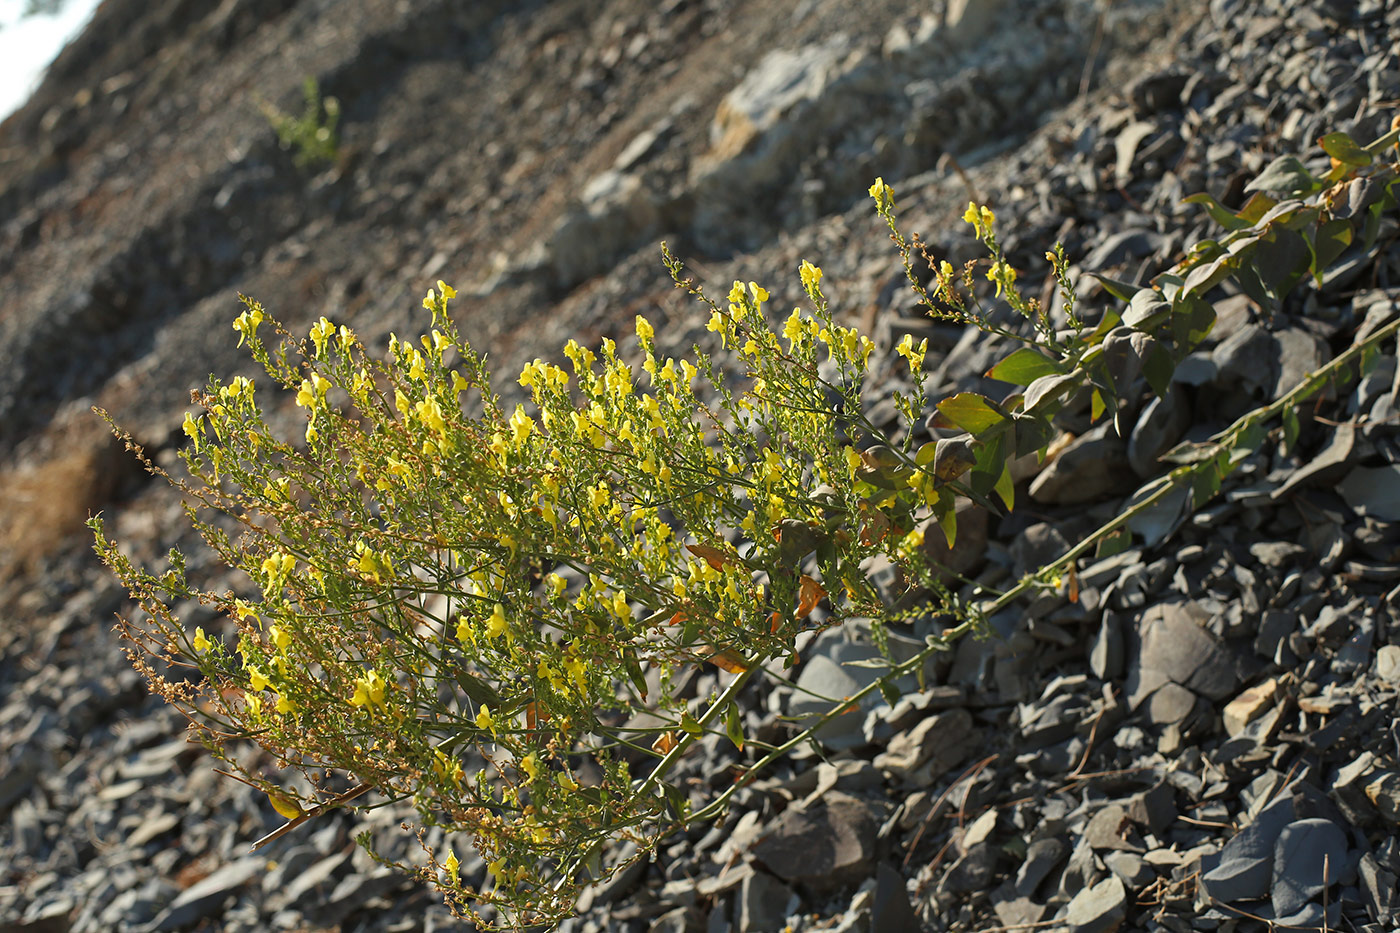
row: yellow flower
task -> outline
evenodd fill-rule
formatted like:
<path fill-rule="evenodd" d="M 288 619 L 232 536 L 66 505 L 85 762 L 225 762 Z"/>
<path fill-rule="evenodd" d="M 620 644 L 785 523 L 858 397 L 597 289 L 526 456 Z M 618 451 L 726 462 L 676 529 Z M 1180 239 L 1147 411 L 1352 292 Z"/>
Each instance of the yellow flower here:
<path fill-rule="evenodd" d="M 749 288 L 756 304 L 760 305 L 769 300 L 769 293 L 755 282 L 749 282 Z"/>
<path fill-rule="evenodd" d="M 249 668 L 250 684 L 250 689 L 256 692 L 266 689 L 269 685 L 269 680 L 262 672 L 255 668 Z"/>
<path fill-rule="evenodd" d="M 297 711 L 296 705 L 284 695 L 279 694 L 277 697 L 276 710 L 278 713 L 285 714 L 293 713 Z"/>
<path fill-rule="evenodd" d="M 430 311 L 434 311 L 435 309 L 437 296 L 433 289 L 430 288 L 427 292 L 425 297 L 422 303 L 424 308 Z"/>
<path fill-rule="evenodd" d="M 383 706 L 387 684 L 377 671 L 371 671 L 355 681 L 355 691 L 350 701 L 353 706 Z"/>
<path fill-rule="evenodd" d="M 804 259 L 799 269 L 799 273 L 804 286 L 808 291 L 812 291 L 818 286 L 823 274 L 821 269 Z"/>
<path fill-rule="evenodd" d="M 475 632 L 466 616 L 459 616 L 455 632 L 457 639 L 463 643 L 470 641 L 475 645 Z"/>
<path fill-rule="evenodd" d="M 636 319 L 636 333 L 640 341 L 645 344 L 651 342 L 654 337 L 654 329 L 650 322 L 643 316 L 637 314 Z"/>
<path fill-rule="evenodd" d="M 457 293 L 455 289 L 441 280 L 437 280 L 437 285 L 442 295 L 443 301 L 449 301 L 455 298 Z"/>
<path fill-rule="evenodd" d="M 274 626 L 270 628 L 270 636 L 274 645 L 279 652 L 285 651 L 292 641 L 290 634 L 280 627 Z"/>
<path fill-rule="evenodd" d="M 980 213 L 975 202 L 969 201 L 968 206 L 963 215 L 963 220 L 976 228 L 980 228 Z"/>
<path fill-rule="evenodd" d="M 494 736 L 496 732 L 495 722 L 491 712 L 487 707 L 482 706 L 475 718 L 475 723 L 478 729 L 485 730 L 490 730 Z"/>
<path fill-rule="evenodd" d="M 487 621 L 487 635 L 491 638 L 496 638 L 508 631 L 507 621 L 503 604 L 495 603 L 492 614 Z"/>
<path fill-rule="evenodd" d="M 444 867 L 448 874 L 449 881 L 454 884 L 457 882 L 460 865 L 458 858 L 453 851 L 449 849 L 448 855 L 444 862 Z"/>
<path fill-rule="evenodd" d="M 578 790 L 579 786 L 566 771 L 560 771 L 556 776 L 556 781 L 560 787 L 569 792 L 573 792 Z"/>
<path fill-rule="evenodd" d="M 987 279 L 997 285 L 995 295 L 1000 296 L 1004 287 L 1010 289 L 1016 280 L 1017 275 L 1014 269 L 1003 261 L 999 261 L 987 273 Z"/>
<path fill-rule="evenodd" d="M 567 583 L 565 579 L 556 573 L 550 573 L 546 578 L 546 583 L 552 595 L 556 599 L 562 597 L 567 587 Z"/>
<path fill-rule="evenodd" d="M 200 652 L 206 652 L 211 648 L 212 644 L 201 627 L 197 627 L 193 641 L 193 645 L 196 650 Z"/>
<path fill-rule="evenodd" d="M 894 209 L 894 190 L 884 182 L 882 177 L 878 177 L 868 190 L 869 194 L 876 200 L 877 208 L 881 212 Z"/>
<path fill-rule="evenodd" d="M 317 358 L 323 355 L 327 341 L 334 332 L 334 325 L 323 315 L 310 330 L 310 336 L 314 344 Z"/>
<path fill-rule="evenodd" d="M 529 780 L 533 782 L 539 777 L 539 760 L 536 754 L 532 752 L 520 761 L 520 770 L 528 775 Z"/>

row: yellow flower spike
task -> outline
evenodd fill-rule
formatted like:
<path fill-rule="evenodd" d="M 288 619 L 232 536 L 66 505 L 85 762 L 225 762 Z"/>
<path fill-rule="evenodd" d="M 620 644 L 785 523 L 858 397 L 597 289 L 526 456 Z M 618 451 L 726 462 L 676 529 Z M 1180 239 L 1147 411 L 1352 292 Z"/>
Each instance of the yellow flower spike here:
<path fill-rule="evenodd" d="M 804 259 L 799 270 L 800 276 L 805 289 L 809 291 L 816 289 L 823 275 L 822 270 L 808 261 Z"/>
<path fill-rule="evenodd" d="M 193 642 L 193 647 L 200 653 L 206 652 L 212 647 L 212 643 L 205 633 L 202 627 L 197 627 Z"/>
<path fill-rule="evenodd" d="M 448 876 L 449 883 L 454 885 L 458 883 L 458 879 L 460 863 L 457 857 L 450 848 L 448 854 L 444 862 L 444 867 Z"/>

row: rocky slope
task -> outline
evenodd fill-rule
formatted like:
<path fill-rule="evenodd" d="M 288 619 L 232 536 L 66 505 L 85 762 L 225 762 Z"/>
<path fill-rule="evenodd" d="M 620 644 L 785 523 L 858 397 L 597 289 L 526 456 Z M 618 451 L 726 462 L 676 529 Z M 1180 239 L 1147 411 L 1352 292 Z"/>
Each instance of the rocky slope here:
<path fill-rule="evenodd" d="M 1215 0 L 1211 3 L 986 0 L 911 11 L 906 4 L 713 0 L 516 3 L 230 0 L 218 5 L 107 0 L 28 106 L 0 125 L 0 498 L 5 503 L 0 640 L 0 929 L 454 929 L 431 895 L 379 870 L 347 842 L 360 827 L 338 817 L 252 857 L 244 846 L 276 821 L 266 801 L 217 776 L 171 712 L 145 694 L 107 629 L 123 598 L 72 534 L 90 509 L 106 508 L 116 533 L 152 559 L 182 535 L 177 501 L 143 481 L 88 409 L 106 407 L 160 458 L 171 455 L 191 387 L 247 367 L 230 338 L 240 290 L 298 330 L 323 313 L 370 339 L 418 328 L 416 296 L 436 277 L 462 289 L 466 329 L 507 375 L 566 340 L 625 334 L 639 310 L 678 348 L 705 337 L 702 319 L 671 290 L 654 247 L 664 237 L 713 290 L 738 277 L 763 281 L 779 303 L 796 299 L 799 259 L 821 263 L 835 304 L 889 345 L 905 331 L 928 336 L 943 358 L 930 392 L 977 386 L 998 349 L 983 338 L 920 319 L 864 190 L 878 173 L 896 185 L 905 225 L 955 263 L 977 254 L 960 212 L 970 195 L 995 204 L 1017 265 L 1029 274 L 1057 238 L 1078 266 L 1138 282 L 1165 268 L 1213 227 L 1183 196 L 1201 190 L 1237 205 L 1245 182 L 1277 153 L 1306 153 L 1324 131 L 1379 136 L 1400 93 L 1400 5 L 1391 0 Z M 1158 516 L 1126 554 L 1082 566 L 1079 602 L 1050 598 L 993 620 L 998 638 L 964 645 L 896 708 L 873 708 L 822 739 L 827 760 L 799 758 L 742 794 L 724 822 L 664 847 L 659 859 L 585 895 L 571 930 L 983 929 L 1043 923 L 1045 929 L 1264 929 L 1268 919 L 1304 928 L 1393 928 L 1400 736 L 1393 733 L 1400 665 L 1395 358 L 1306 417 L 1301 453 L 1260 450 L 1202 514 Z M 1350 345 L 1361 323 L 1396 313 L 1400 282 L 1391 228 L 1371 253 L 1345 257 L 1343 272 L 1271 312 L 1222 294 L 1218 329 L 1164 402 L 1133 412 L 1123 440 L 1070 418 L 1073 446 L 1027 483 L 1022 507 L 965 549 L 966 571 L 989 586 L 1063 550 L 1155 473 L 1162 444 L 1205 433 Z M 280 148 L 256 101 L 296 110 L 305 75 L 342 101 L 341 145 L 334 164 L 308 173 Z M 805 647 L 802 686 L 839 696 L 859 683 L 870 648 L 854 629 Z M 750 727 L 772 732 L 801 705 L 780 686 L 753 691 Z M 686 764 L 698 789 L 726 779 L 717 742 Z M 400 811 L 371 816 L 375 837 L 393 843 Z M 1291 852 L 1328 852 L 1326 878 Z"/>

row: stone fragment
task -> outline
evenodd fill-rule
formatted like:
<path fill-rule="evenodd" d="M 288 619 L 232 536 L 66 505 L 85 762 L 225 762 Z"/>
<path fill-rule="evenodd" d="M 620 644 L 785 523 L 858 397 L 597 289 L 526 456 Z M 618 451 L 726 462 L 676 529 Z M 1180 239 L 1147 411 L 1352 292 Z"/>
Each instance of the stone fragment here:
<path fill-rule="evenodd" d="M 1367 851 L 1362 857 L 1358 865 L 1358 875 L 1367 905 L 1368 912 L 1376 923 L 1385 925 L 1394 923 L 1398 914 L 1397 903 L 1400 898 L 1400 891 L 1395 873 L 1382 868 L 1373 854 Z"/>
<path fill-rule="evenodd" d="M 822 887 L 836 887 L 869 871 L 874 855 L 877 824 L 868 805 L 858 799 L 833 790 L 821 803 L 813 806 L 788 808 L 772 823 L 769 833 L 753 845 L 751 852 L 755 858 L 783 881 Z"/>
<path fill-rule="evenodd" d="M 1175 822 L 1178 815 L 1175 799 L 1175 789 L 1164 780 L 1149 789 L 1135 794 L 1130 798 L 1127 808 L 1128 817 L 1154 834 L 1159 834 Z"/>
<path fill-rule="evenodd" d="M 1066 855 L 1067 847 L 1060 838 L 1048 837 L 1030 843 L 1025 858 L 1016 874 L 1014 886 L 1015 893 L 1023 898 L 1031 898 L 1035 893 L 1036 889 L 1049 872 L 1057 866 Z"/>
<path fill-rule="evenodd" d="M 1116 614 L 1106 610 L 1102 615 L 1099 628 L 1090 646 L 1089 657 L 1090 666 L 1095 676 L 1103 680 L 1112 680 L 1122 675 L 1124 661 L 1124 640 L 1120 621 Z"/>
<path fill-rule="evenodd" d="M 177 896 L 153 923 L 152 928 L 155 933 L 189 927 L 207 918 L 219 915 L 225 903 L 258 874 L 266 870 L 266 858 L 261 856 L 248 856 L 221 867 Z"/>
<path fill-rule="evenodd" d="M 1117 851 L 1109 853 L 1102 858 L 1105 864 L 1122 882 L 1129 891 L 1135 892 L 1149 886 L 1157 875 L 1141 856 L 1130 852 Z"/>
<path fill-rule="evenodd" d="M 885 861 L 877 866 L 876 884 L 871 911 L 871 930 L 876 931 L 917 931 L 921 926 L 909 899 L 906 881 L 903 875 Z"/>
<path fill-rule="evenodd" d="M 695 906 L 681 906 L 667 912 L 655 918 L 648 928 L 648 933 L 702 933 L 705 928 L 700 912 Z"/>
<path fill-rule="evenodd" d="M 1122 881 L 1115 875 L 1080 891 L 1070 901 L 1064 920 L 1075 933 L 1114 933 L 1122 924 L 1126 914 L 1126 890 Z"/>
<path fill-rule="evenodd" d="M 1210 896 L 1224 903 L 1258 899 L 1268 895 L 1277 841 L 1284 828 L 1294 820 L 1295 812 L 1292 796 L 1281 796 L 1259 813 L 1253 822 L 1236 833 L 1220 852 L 1218 863 L 1201 877 L 1201 884 Z"/>
<path fill-rule="evenodd" d="M 1117 804 L 1111 804 L 1098 810 L 1090 820 L 1084 831 L 1084 837 L 1094 850 L 1141 851 L 1141 847 L 1128 840 L 1127 835 L 1130 823 L 1125 808 Z"/>
<path fill-rule="evenodd" d="M 1375 664 L 1376 674 L 1380 679 L 1393 684 L 1400 684 L 1400 645 L 1386 645 L 1377 650 Z"/>
<path fill-rule="evenodd" d="M 1135 709 L 1164 683 L 1175 683 L 1210 699 L 1223 699 L 1235 688 L 1236 680 L 1233 661 L 1229 651 L 1198 623 L 1182 602 L 1168 602 L 1145 609 L 1138 621 L 1139 649 L 1135 662 L 1130 668 L 1127 681 L 1130 708 Z"/>
<path fill-rule="evenodd" d="M 755 871 L 744 879 L 740 890 L 738 928 L 741 933 L 764 933 L 782 929 L 786 918 L 800 905 L 800 900 L 789 887 L 765 872 Z"/>
<path fill-rule="evenodd" d="M 1365 791 L 1367 797 L 1385 819 L 1393 824 L 1400 824 L 1400 774 L 1393 772 L 1385 772 L 1373 778 L 1366 784 Z"/>
<path fill-rule="evenodd" d="M 1113 433 L 1111 421 L 1106 421 L 1074 440 L 1040 472 L 1030 486 L 1029 494 L 1036 502 L 1055 505 L 1081 504 L 1131 492 L 1138 480 L 1128 464 L 1125 442 Z"/>
<path fill-rule="evenodd" d="M 974 727 L 971 715 L 964 709 L 959 708 L 935 714 L 926 718 L 908 732 L 897 734 L 890 740 L 887 750 L 874 758 L 874 766 L 888 772 L 896 779 L 903 778 L 926 766 L 930 777 L 936 777 L 955 765 L 977 747 L 981 737 Z"/>
<path fill-rule="evenodd" d="M 1141 412 L 1129 437 L 1127 452 L 1129 464 L 1140 478 L 1147 479 L 1163 471 L 1164 465 L 1157 459 L 1177 443 L 1190 425 L 1191 411 L 1183 392 L 1174 381 L 1166 395 L 1154 397 Z"/>
<path fill-rule="evenodd" d="M 1283 828 L 1275 845 L 1271 898 L 1275 916 L 1288 917 L 1302 909 L 1309 900 L 1336 882 L 1345 870 L 1348 847 L 1346 836 L 1335 823 L 1328 819 L 1313 818 L 1296 821 Z"/>
<path fill-rule="evenodd" d="M 1232 738 L 1242 734 L 1248 726 L 1272 707 L 1277 690 L 1278 684 L 1276 678 L 1271 678 L 1246 690 L 1225 706 L 1222 716 L 1226 731 Z"/>
<path fill-rule="evenodd" d="M 970 847 L 949 869 L 943 878 L 940 887 L 945 892 L 962 894 L 984 890 L 995 875 L 997 860 L 997 850 L 988 843 L 980 843 Z"/>

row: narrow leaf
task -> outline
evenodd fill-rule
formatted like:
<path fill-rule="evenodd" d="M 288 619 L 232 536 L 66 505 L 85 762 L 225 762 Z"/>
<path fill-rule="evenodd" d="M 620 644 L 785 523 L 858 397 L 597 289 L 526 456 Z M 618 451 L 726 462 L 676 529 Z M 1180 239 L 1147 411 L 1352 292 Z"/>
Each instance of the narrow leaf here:
<path fill-rule="evenodd" d="M 744 748 L 744 736 L 741 719 L 737 705 L 731 703 L 727 712 L 725 726 L 726 735 L 741 753 Z"/>

